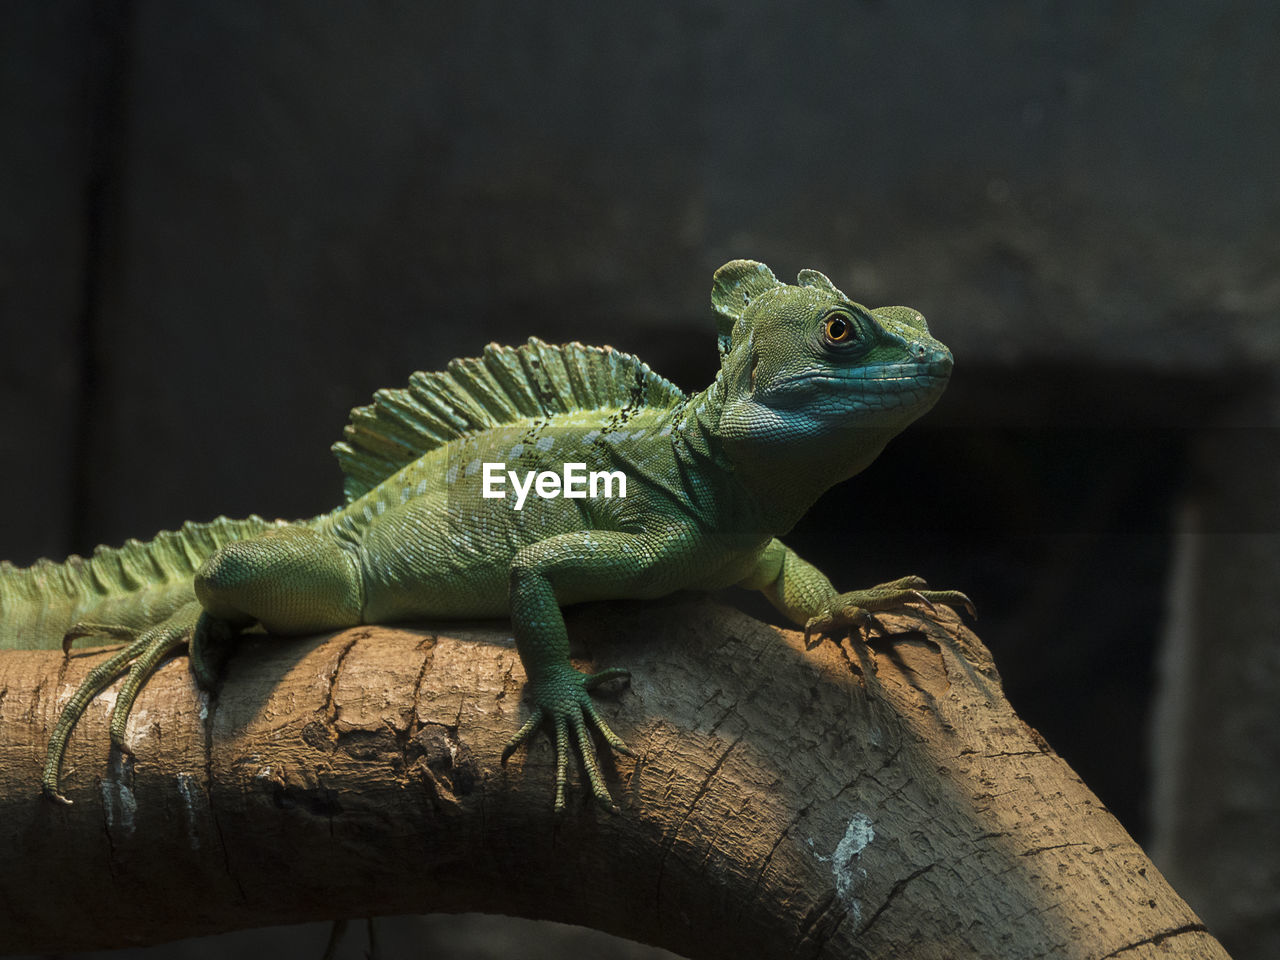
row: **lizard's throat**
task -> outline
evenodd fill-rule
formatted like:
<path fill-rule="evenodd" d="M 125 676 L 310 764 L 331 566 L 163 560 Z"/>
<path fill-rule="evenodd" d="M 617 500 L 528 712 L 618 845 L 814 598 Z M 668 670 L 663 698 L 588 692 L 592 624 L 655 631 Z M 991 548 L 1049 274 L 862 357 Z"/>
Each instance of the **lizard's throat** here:
<path fill-rule="evenodd" d="M 726 443 L 726 450 L 738 477 L 752 492 L 769 513 L 778 515 L 788 529 L 831 487 L 858 474 L 873 462 L 898 430 L 863 428 L 819 441 L 804 437 L 769 445 Z"/>

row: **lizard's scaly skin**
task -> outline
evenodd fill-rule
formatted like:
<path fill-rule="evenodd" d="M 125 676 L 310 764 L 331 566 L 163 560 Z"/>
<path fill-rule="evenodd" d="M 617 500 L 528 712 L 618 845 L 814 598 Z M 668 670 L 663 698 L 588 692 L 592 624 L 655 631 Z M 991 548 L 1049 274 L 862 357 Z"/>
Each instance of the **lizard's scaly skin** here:
<path fill-rule="evenodd" d="M 50 743 L 43 789 L 58 800 L 58 768 L 68 735 L 91 698 L 127 669 L 130 674 L 117 699 L 110 733 L 123 748 L 124 723 L 139 688 L 166 653 L 188 643 L 193 672 L 203 685 L 213 681 L 211 648 L 254 623 L 280 635 L 414 619 L 509 615 L 528 681 L 532 713 L 507 747 L 503 759 L 541 727 L 549 724 L 557 743 L 556 808 L 563 807 L 571 740 L 598 803 L 613 809 L 588 730 L 593 726 L 615 750 L 628 750 L 597 712 L 588 691 L 625 670 L 585 676 L 570 665 L 562 606 L 596 599 L 656 597 L 679 589 L 741 585 L 760 590 L 793 622 L 823 634 L 874 626 L 874 612 L 911 602 L 970 604 L 961 592 L 927 590 L 920 578 L 908 577 L 867 590 L 838 594 L 825 576 L 777 541 L 827 488 L 865 468 L 893 436 L 930 408 L 945 387 L 953 361 L 916 311 L 901 306 L 869 310 L 851 301 L 819 272 L 802 270 L 797 285 L 782 284 L 762 263 L 734 261 L 717 270 L 712 288 L 723 365 L 713 384 L 687 397 L 636 359 L 608 349 L 532 342 L 518 349 L 489 347 L 482 358 L 455 361 L 441 374 L 416 374 L 404 390 L 380 391 L 372 405 L 354 410 L 343 441 L 334 446 L 347 477 L 345 504 L 331 513 L 293 524 L 219 520 L 59 565 L 44 561 L 24 570 L 0 567 L 0 647 L 49 647 L 83 637 L 128 642 L 93 671 L 62 713 Z M 580 463 L 580 473 L 625 476 L 626 495 L 573 498 L 527 494 L 519 510 L 508 480 L 505 497 L 484 497 L 484 463 L 499 463 L 520 477 Z"/>

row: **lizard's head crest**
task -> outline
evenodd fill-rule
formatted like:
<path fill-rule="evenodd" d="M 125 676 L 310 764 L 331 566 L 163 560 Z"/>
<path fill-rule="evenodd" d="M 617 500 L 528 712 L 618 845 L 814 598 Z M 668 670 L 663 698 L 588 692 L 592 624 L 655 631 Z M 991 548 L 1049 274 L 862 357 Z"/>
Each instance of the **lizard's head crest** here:
<path fill-rule="evenodd" d="M 760 298 L 787 285 L 780 282 L 765 264 L 750 260 L 733 260 L 717 269 L 713 277 L 712 303 L 717 315 L 718 346 L 722 358 L 729 352 L 735 327 L 752 304 Z"/>
<path fill-rule="evenodd" d="M 949 350 L 932 337 L 922 315 L 908 307 L 867 308 L 853 301 L 819 271 L 802 269 L 795 285 L 780 282 L 764 263 L 736 259 L 715 272 L 711 299 L 716 312 L 721 363 L 720 381 L 724 406 L 720 423 L 721 435 L 744 450 L 755 446 L 763 456 L 787 449 L 796 457 L 805 449 L 839 460 L 833 449 L 854 437 L 859 445 L 871 446 L 871 434 L 883 437 L 876 448 L 930 408 L 945 387 L 953 363 Z"/>

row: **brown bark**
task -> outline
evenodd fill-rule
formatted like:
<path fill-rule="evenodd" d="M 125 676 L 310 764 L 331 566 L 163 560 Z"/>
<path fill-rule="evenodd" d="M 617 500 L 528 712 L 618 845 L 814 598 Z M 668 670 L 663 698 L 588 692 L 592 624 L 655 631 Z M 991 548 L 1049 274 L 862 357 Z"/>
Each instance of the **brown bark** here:
<path fill-rule="evenodd" d="M 363 627 L 305 640 L 244 639 L 212 701 L 196 692 L 183 659 L 168 662 L 142 692 L 128 730 L 133 757 L 107 756 L 107 694 L 93 704 L 71 741 L 63 779 L 71 808 L 45 802 L 37 789 L 45 739 L 59 707 L 100 654 L 8 653 L 0 657 L 0 906 L 0 950 L 33 951 L 118 946 L 289 921 L 412 912 L 484 911 L 566 920 L 668 947 L 689 957 L 1066 957 L 1227 956 L 1138 847 L 1061 759 L 1010 710 L 985 647 L 954 618 L 886 617 L 899 634 L 868 646 L 825 642 L 807 651 L 801 638 L 706 601 L 593 606 L 570 614 L 570 633 L 590 643 L 589 666 L 628 665 L 634 680 L 614 697 L 600 697 L 606 717 L 637 753 L 605 763 L 622 815 L 607 816 L 575 788 L 565 817 L 551 814 L 553 760 L 546 736 L 502 766 L 499 752 L 522 716 L 522 670 L 504 625 L 447 625 L 435 630 Z"/>

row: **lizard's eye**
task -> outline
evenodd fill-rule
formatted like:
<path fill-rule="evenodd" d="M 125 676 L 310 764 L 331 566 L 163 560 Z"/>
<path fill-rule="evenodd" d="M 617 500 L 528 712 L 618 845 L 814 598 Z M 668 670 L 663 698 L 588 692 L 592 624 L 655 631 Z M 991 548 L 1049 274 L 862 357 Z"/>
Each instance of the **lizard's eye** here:
<path fill-rule="evenodd" d="M 845 343 L 856 339 L 855 328 L 851 318 L 842 313 L 835 313 L 825 319 L 823 323 L 823 331 L 825 339 L 830 343 L 835 344 Z"/>

